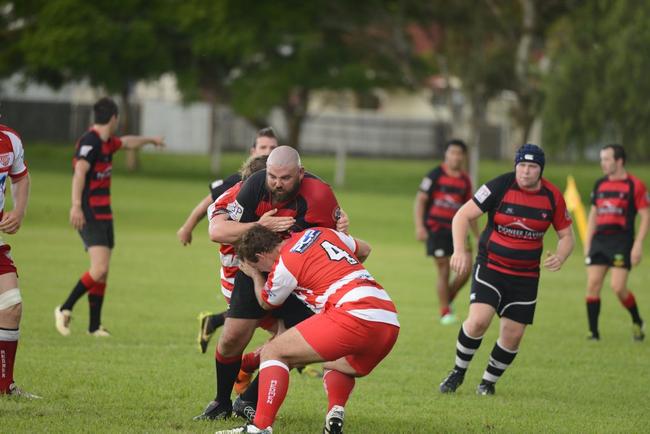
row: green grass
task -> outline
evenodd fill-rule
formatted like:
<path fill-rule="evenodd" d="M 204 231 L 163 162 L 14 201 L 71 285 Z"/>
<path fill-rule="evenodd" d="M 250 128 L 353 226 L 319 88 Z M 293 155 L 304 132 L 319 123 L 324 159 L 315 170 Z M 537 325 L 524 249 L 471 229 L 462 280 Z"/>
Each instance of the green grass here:
<path fill-rule="evenodd" d="M 84 335 L 88 317 L 85 299 L 74 310 L 73 335 L 65 339 L 54 330 L 52 312 L 88 265 L 78 235 L 68 225 L 70 178 L 70 150 L 41 145 L 27 147 L 33 182 L 30 210 L 19 235 L 3 237 L 13 246 L 13 256 L 19 267 L 24 304 L 22 331 L 15 378 L 26 389 L 45 396 L 41 401 L 0 400 L 0 432 L 213 432 L 239 422 L 197 423 L 190 420 L 214 395 L 214 362 L 211 354 L 200 355 L 195 346 L 196 313 L 207 308 L 216 310 L 226 307 L 217 289 L 217 248 L 207 240 L 205 223 L 196 229 L 193 246 L 184 248 L 175 240 L 175 232 L 195 203 L 207 193 L 207 158 L 175 156 L 150 153 L 143 155 L 143 171 L 137 174 L 124 173 L 123 155 L 116 159 L 113 191 L 117 246 L 114 252 L 103 320 L 114 336 L 104 341 Z M 452 366 L 457 328 L 439 326 L 434 289 L 435 276 L 432 261 L 423 255 L 423 246 L 414 240 L 411 218 L 412 200 L 420 178 L 435 162 L 431 161 L 349 159 L 346 188 L 336 190 L 341 203 L 352 219 L 352 233 L 371 242 L 375 250 L 366 265 L 396 301 L 402 326 L 400 337 L 392 353 L 368 378 L 360 379 L 347 408 L 346 430 L 350 433 L 449 432 L 640 432 L 650 430 L 646 398 L 650 383 L 650 345 L 632 343 L 629 317 L 607 287 L 603 292 L 600 343 L 586 342 L 585 276 L 579 247 L 560 273 L 543 273 L 535 324 L 527 332 L 517 359 L 498 384 L 496 397 L 476 397 L 473 391 L 482 374 L 498 328 L 493 324 L 467 375 L 465 384 L 454 397 L 438 394 L 437 385 Z M 327 404 L 320 381 L 292 374 L 289 394 L 274 429 L 280 433 L 319 433 Z M 563 188 L 566 174 L 574 173 L 585 202 L 594 179 L 601 174 L 596 164 L 571 166 L 549 163 L 545 174 Z M 642 314 L 650 315 L 650 295 L 647 291 L 650 270 L 646 262 L 631 274 L 630 286 L 635 292 Z M 306 168 L 328 180 L 333 179 L 333 160 L 323 157 L 306 157 Z M 509 169 L 510 164 L 486 162 L 481 166 L 481 182 Z M 224 160 L 224 172 L 234 171 L 244 156 L 229 153 Z M 467 287 L 455 305 L 461 315 L 467 314 Z M 649 172 L 634 166 L 631 170 L 650 183 Z M 261 343 L 265 334 L 257 334 L 254 343 Z M 554 236 L 549 236 L 547 247 L 554 245 Z"/>

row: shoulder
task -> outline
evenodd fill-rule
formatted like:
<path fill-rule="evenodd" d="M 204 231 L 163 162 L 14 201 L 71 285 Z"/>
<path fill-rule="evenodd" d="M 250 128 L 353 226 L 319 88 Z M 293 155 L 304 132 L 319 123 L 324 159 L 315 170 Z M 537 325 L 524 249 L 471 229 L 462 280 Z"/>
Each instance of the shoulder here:
<path fill-rule="evenodd" d="M 0 124 L 0 133 L 8 133 L 15 136 L 19 139 L 20 139 L 20 135 L 13 129 L 3 124 Z"/>
<path fill-rule="evenodd" d="M 18 150 L 22 147 L 22 142 L 20 137 L 17 132 L 10 128 L 0 124 L 0 145 L 2 148 L 2 152 L 10 152 Z"/>
<path fill-rule="evenodd" d="M 79 139 L 79 146 L 86 146 L 101 147 L 102 143 L 101 139 L 97 133 L 93 130 L 89 130 L 84 133 Z"/>
<path fill-rule="evenodd" d="M 224 185 L 227 185 L 233 186 L 236 184 L 241 181 L 241 176 L 239 173 L 235 173 L 222 180 Z"/>
<path fill-rule="evenodd" d="M 635 186 L 636 187 L 641 187 L 645 189 L 646 187 L 645 183 L 642 180 L 635 176 L 629 173 L 628 172 L 628 176 L 630 180 Z"/>
<path fill-rule="evenodd" d="M 307 195 L 314 196 L 332 193 L 332 190 L 329 184 L 328 184 L 321 179 L 314 175 L 309 173 L 305 173 L 304 177 L 301 183 L 299 192 L 303 195 Z"/>
<path fill-rule="evenodd" d="M 558 195 L 562 195 L 562 194 L 559 188 L 545 178 L 542 178 L 542 186 L 548 190 L 556 196 Z"/>

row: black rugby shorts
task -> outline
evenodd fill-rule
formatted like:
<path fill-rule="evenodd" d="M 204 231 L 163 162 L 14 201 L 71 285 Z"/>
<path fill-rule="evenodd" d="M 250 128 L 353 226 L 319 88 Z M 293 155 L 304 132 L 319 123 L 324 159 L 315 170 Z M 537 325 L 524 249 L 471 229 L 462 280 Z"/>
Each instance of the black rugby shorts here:
<path fill-rule="evenodd" d="M 114 229 L 112 220 L 87 220 L 82 229 L 78 231 L 84 244 L 85 251 L 91 246 L 105 246 L 111 249 L 114 247 Z"/>
<path fill-rule="evenodd" d="M 633 237 L 626 233 L 602 234 L 597 233 L 593 236 L 590 248 L 589 253 L 585 260 L 586 265 L 605 265 L 611 267 L 618 267 L 627 269 L 631 269 L 631 250 L 634 242 Z"/>

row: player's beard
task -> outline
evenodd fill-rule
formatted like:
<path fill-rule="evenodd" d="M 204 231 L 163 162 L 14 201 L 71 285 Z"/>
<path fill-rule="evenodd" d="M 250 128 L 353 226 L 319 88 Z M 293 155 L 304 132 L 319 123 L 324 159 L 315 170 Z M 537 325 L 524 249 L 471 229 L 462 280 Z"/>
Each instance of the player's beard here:
<path fill-rule="evenodd" d="M 300 182 L 298 179 L 290 190 L 284 190 L 271 189 L 267 184 L 267 188 L 270 192 L 273 203 L 279 203 L 288 201 L 296 196 L 300 187 Z"/>

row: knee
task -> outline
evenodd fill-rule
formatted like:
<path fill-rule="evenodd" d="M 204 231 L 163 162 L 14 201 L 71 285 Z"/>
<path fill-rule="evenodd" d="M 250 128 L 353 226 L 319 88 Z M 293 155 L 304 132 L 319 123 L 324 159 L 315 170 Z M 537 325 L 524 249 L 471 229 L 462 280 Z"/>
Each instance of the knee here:
<path fill-rule="evenodd" d="M 18 327 L 21 318 L 22 312 L 22 303 L 19 303 L 4 309 L 0 310 L 0 324 L 8 327 L 13 328 Z"/>
<path fill-rule="evenodd" d="M 226 328 L 225 326 L 219 338 L 218 345 L 218 349 L 221 354 L 225 356 L 233 356 L 242 352 L 248 342 L 245 341 L 246 333 L 242 333 L 240 329 Z"/>
<path fill-rule="evenodd" d="M 465 332 L 472 337 L 477 338 L 482 336 L 488 328 L 490 323 L 490 319 L 478 318 L 470 318 L 465 321 L 463 325 Z"/>
<path fill-rule="evenodd" d="M 626 286 L 624 285 L 612 285 L 612 288 L 615 293 L 619 299 L 624 299 L 628 296 L 628 292 Z"/>
<path fill-rule="evenodd" d="M 587 295 L 592 296 L 597 296 L 599 295 L 602 284 L 602 282 L 595 280 L 588 280 L 587 285 Z"/>
<path fill-rule="evenodd" d="M 108 264 L 103 264 L 99 265 L 95 265 L 91 266 L 90 273 L 91 277 L 97 282 L 106 282 L 108 275 L 109 268 Z"/>
<path fill-rule="evenodd" d="M 260 358 L 261 361 L 274 360 L 279 360 L 283 359 L 281 353 L 271 341 L 263 346 L 261 351 Z"/>

